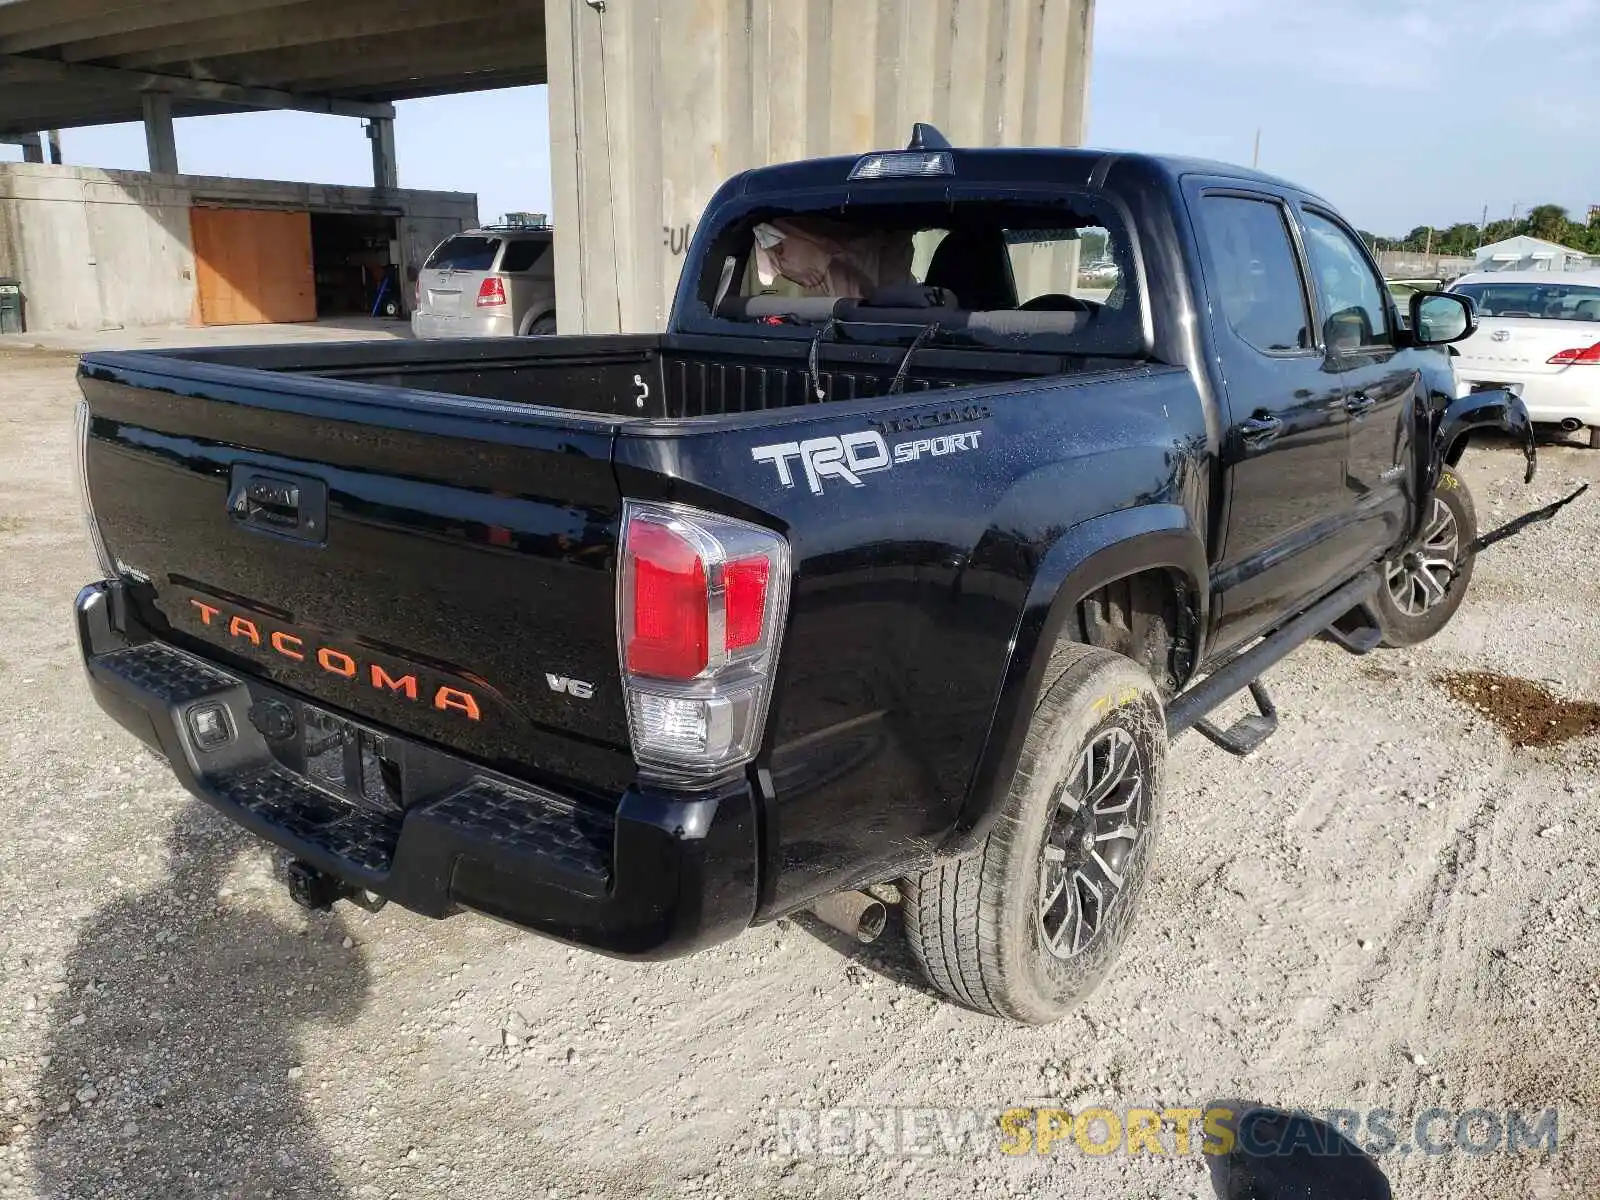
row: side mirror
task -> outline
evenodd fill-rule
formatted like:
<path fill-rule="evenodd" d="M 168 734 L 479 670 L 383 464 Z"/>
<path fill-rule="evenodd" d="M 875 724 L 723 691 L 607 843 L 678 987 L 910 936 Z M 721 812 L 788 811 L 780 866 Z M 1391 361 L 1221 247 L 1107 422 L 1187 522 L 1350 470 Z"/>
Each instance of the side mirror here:
<path fill-rule="evenodd" d="M 1415 344 L 1422 346 L 1444 345 L 1462 340 L 1477 330 L 1477 315 L 1475 305 L 1469 297 L 1451 293 L 1416 293 L 1410 299 L 1410 324 Z"/>

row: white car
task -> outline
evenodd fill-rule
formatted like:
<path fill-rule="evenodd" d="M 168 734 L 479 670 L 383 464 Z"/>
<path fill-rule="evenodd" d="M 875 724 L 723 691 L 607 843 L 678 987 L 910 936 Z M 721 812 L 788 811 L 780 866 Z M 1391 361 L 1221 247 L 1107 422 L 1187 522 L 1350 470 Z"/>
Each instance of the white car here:
<path fill-rule="evenodd" d="M 1479 327 L 1471 337 L 1455 345 L 1460 355 L 1453 359 L 1459 393 L 1505 385 L 1519 392 L 1534 422 L 1555 423 L 1570 433 L 1587 427 L 1589 447 L 1600 450 L 1600 272 L 1495 272 L 1464 275 L 1447 290 L 1470 297 L 1478 307 Z"/>

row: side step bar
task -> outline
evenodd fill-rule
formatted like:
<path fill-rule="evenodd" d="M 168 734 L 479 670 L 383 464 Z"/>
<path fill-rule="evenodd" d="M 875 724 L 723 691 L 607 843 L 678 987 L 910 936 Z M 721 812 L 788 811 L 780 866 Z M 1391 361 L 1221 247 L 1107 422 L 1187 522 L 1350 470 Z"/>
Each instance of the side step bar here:
<path fill-rule="evenodd" d="M 1323 631 L 1328 638 L 1354 655 L 1363 656 L 1378 648 L 1382 640 L 1376 612 L 1370 599 L 1346 613 Z"/>
<path fill-rule="evenodd" d="M 1257 708 L 1257 713 L 1244 715 L 1226 731 L 1207 719 L 1197 720 L 1194 730 L 1228 753 L 1241 757 L 1249 755 L 1275 733 L 1278 727 L 1277 711 L 1262 681 L 1259 677 L 1248 684 L 1250 694 Z"/>
<path fill-rule="evenodd" d="M 1173 738 L 1193 727 L 1227 699 L 1253 683 L 1267 670 L 1300 646 L 1318 635 L 1351 610 L 1365 603 L 1376 593 L 1381 581 L 1380 568 L 1373 567 L 1319 602 L 1314 606 L 1172 700 L 1166 708 L 1166 721 L 1169 738 Z M 1263 709 L 1261 723 L 1269 721 L 1275 726 L 1276 714 Z"/>

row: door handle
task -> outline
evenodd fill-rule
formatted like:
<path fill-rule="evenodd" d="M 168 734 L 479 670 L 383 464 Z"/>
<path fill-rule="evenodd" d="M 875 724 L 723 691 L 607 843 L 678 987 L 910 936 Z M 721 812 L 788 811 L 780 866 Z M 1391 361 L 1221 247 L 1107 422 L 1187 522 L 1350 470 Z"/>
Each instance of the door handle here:
<path fill-rule="evenodd" d="M 321 480 L 273 472 L 265 472 L 237 463 L 233 469 L 227 505 L 232 518 L 246 529 L 278 537 L 321 544 L 327 537 L 327 484 Z"/>
<path fill-rule="evenodd" d="M 1268 444 L 1277 438 L 1282 431 L 1283 423 L 1281 419 L 1271 413 L 1258 413 L 1240 424 L 1238 428 L 1241 439 L 1247 447 L 1258 448 Z"/>
<path fill-rule="evenodd" d="M 1346 398 L 1345 403 L 1346 411 L 1353 416 L 1362 416 L 1372 410 L 1376 403 L 1373 398 L 1362 392 L 1350 393 Z"/>

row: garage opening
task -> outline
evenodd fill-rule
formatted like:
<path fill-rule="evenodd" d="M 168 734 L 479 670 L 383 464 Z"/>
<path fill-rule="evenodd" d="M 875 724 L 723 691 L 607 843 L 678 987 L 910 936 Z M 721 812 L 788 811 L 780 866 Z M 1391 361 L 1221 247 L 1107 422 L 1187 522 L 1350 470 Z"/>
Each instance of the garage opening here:
<path fill-rule="evenodd" d="M 398 285 L 399 232 L 395 215 L 312 212 L 310 217 L 317 317 L 321 318 L 373 315 L 395 317 L 403 315 L 403 290 Z"/>
<path fill-rule="evenodd" d="M 400 317 L 406 313 L 396 264 L 399 258 L 398 218 L 391 214 L 313 212 L 198 205 L 191 210 L 199 318 L 206 325 L 277 323 L 372 315 Z"/>

